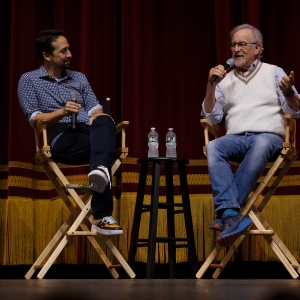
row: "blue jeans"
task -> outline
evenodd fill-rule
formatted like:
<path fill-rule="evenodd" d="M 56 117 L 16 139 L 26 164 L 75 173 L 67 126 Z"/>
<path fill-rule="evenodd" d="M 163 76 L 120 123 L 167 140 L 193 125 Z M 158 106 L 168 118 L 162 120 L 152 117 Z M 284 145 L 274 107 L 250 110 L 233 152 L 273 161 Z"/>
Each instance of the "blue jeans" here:
<path fill-rule="evenodd" d="M 216 213 L 219 209 L 233 208 L 239 208 L 243 206 L 249 194 L 262 174 L 269 160 L 281 151 L 283 139 L 278 135 L 270 133 L 247 133 L 236 135 L 226 135 L 210 142 L 207 146 L 208 169 L 213 193 L 214 204 Z M 233 175 L 229 161 L 232 156 L 243 156 L 244 158 L 237 170 Z"/>
<path fill-rule="evenodd" d="M 94 170 L 100 165 L 105 166 L 111 173 L 111 166 L 115 144 L 116 133 L 115 132 L 115 125 L 110 116 L 98 116 L 93 122 L 91 126 L 81 123 L 77 124 L 77 128 L 74 130 L 70 128 L 63 133 L 57 140 L 51 150 L 54 161 L 73 165 L 90 164 L 90 170 Z M 98 193 L 93 191 L 93 195 L 91 203 L 94 218 L 99 219 L 112 214 L 113 208 L 113 201 L 112 192 L 109 183 L 103 193 Z"/>

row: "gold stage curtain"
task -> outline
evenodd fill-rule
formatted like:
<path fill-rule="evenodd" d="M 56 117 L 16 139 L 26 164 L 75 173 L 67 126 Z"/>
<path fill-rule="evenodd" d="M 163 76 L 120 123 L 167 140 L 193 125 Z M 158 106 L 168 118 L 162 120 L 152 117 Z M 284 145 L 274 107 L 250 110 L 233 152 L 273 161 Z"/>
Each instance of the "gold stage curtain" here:
<path fill-rule="evenodd" d="M 69 214 L 61 199 L 57 195 L 47 198 L 32 198 L 29 192 L 27 196 L 9 196 L 5 199 L 0 199 L 0 265 L 32 264 L 45 247 Z M 299 194 L 281 195 L 277 194 L 288 188 L 292 191 L 299 190 L 299 171 L 300 161 L 296 161 L 278 189 L 277 193 L 271 198 L 263 213 L 271 225 L 295 257 L 300 261 L 300 233 L 297 229 L 299 224 L 298 211 L 300 198 Z M 215 245 L 215 233 L 207 228 L 214 217 L 213 204 L 211 193 L 190 193 L 196 190 L 200 192 L 210 188 L 208 173 L 199 174 L 196 170 L 207 167 L 205 160 L 191 160 L 187 170 L 194 231 L 198 261 L 204 261 Z M 115 187 L 120 185 L 116 175 L 113 179 L 114 199 L 114 216 L 123 227 L 124 235 L 113 238 L 122 255 L 127 258 L 129 248 L 139 172 L 139 167 L 135 158 L 127 158 L 121 168 L 122 189 L 121 198 Z M 18 172 L 9 172 L 13 175 L 1 181 L 1 190 L 16 187 L 30 190 L 53 191 L 52 183 L 43 177 L 43 170 L 38 166 L 25 163 L 11 162 L 10 167 L 18 170 Z M 84 237 L 70 237 L 70 241 L 55 263 L 67 263 L 71 264 L 84 263 L 94 264 L 102 262 Z M 238 257 L 243 260 L 270 261 L 278 259 L 262 237 L 248 235 L 237 253 Z M 61 165 L 63 172 L 68 173 L 67 177 L 71 183 L 87 183 L 85 168 L 77 167 L 68 168 Z M 156 262 L 165 264 L 168 260 L 167 244 L 157 244 Z M 163 236 L 167 234 L 165 210 L 161 210 L 159 214 L 157 236 Z M 183 216 L 176 215 L 176 236 L 185 237 Z M 147 237 L 149 222 L 149 215 L 144 214 L 142 218 L 140 237 Z M 147 248 L 138 248 L 136 261 L 147 262 Z M 187 250 L 183 248 L 177 250 L 177 262 L 187 262 Z M 27 176 L 17 176 L 16 173 L 22 173 L 21 169 L 32 170 L 38 174 L 31 177 Z M 161 175 L 161 192 L 160 201 L 165 201 L 164 189 L 165 183 L 164 175 Z M 175 189 L 180 187 L 178 177 L 175 172 L 174 179 Z M 148 174 L 147 188 L 150 188 L 152 174 Z M 176 193 L 175 202 L 181 201 L 180 193 Z M 145 201 L 150 202 L 149 194 L 145 196 Z M 112 258 L 108 250 L 107 255 Z M 106 244 L 101 243 L 104 249 Z M 2 171 L 8 168 L 2 167 Z"/>

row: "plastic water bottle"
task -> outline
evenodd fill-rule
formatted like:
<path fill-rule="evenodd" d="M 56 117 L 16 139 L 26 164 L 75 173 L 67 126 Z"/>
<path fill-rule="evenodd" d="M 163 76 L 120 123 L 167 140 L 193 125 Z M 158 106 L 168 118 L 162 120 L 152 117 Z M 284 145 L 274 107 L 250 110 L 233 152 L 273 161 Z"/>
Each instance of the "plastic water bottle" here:
<path fill-rule="evenodd" d="M 177 140 L 176 135 L 173 131 L 173 128 L 168 128 L 168 132 L 166 135 L 166 157 L 175 158 L 177 157 L 176 148 L 177 144 Z"/>
<path fill-rule="evenodd" d="M 158 133 L 157 133 L 155 128 L 153 127 L 152 126 L 151 130 L 148 135 L 148 146 L 149 148 L 148 153 L 148 157 L 159 157 L 158 150 L 159 143 L 158 139 L 159 139 Z"/>

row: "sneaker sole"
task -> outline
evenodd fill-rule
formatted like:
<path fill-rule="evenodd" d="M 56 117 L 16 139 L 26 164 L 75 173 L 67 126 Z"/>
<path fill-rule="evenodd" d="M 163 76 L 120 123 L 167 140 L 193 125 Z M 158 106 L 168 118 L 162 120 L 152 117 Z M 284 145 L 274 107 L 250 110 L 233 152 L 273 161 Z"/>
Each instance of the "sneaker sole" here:
<path fill-rule="evenodd" d="M 209 229 L 216 231 L 221 231 L 223 230 L 222 226 L 223 228 L 222 220 L 216 222 L 214 219 L 214 222 L 211 223 L 209 227 Z"/>
<path fill-rule="evenodd" d="M 91 230 L 93 232 L 95 232 L 102 235 L 106 235 L 110 236 L 115 235 L 121 235 L 123 234 L 123 230 L 121 229 L 110 230 L 106 229 L 102 229 L 94 225 L 92 225 Z"/>
<path fill-rule="evenodd" d="M 217 225 L 213 226 L 210 226 L 209 229 L 216 231 L 222 232 L 220 231 L 222 231 L 220 227 Z"/>
<path fill-rule="evenodd" d="M 106 181 L 100 174 L 99 176 L 98 170 L 93 170 L 95 171 L 91 171 L 88 175 L 89 179 L 91 183 L 91 189 L 94 191 L 101 193 L 103 193 L 103 192 L 108 184 L 108 180 Z M 106 176 L 105 173 L 104 175 Z M 101 170 L 100 172 L 102 172 Z"/>
<path fill-rule="evenodd" d="M 240 235 L 242 235 L 252 223 L 252 220 L 249 218 L 247 218 L 240 223 L 238 227 L 235 231 L 231 232 L 227 235 L 221 236 L 220 235 L 217 237 L 217 241 L 220 246 L 222 247 L 226 247 L 232 245 Z"/>

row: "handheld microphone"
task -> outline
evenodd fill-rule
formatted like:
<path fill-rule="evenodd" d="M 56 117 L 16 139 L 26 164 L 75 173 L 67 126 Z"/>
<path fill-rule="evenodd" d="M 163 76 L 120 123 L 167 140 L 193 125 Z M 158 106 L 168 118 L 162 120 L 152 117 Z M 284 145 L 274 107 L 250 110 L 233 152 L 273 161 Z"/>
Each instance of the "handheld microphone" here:
<path fill-rule="evenodd" d="M 71 101 L 75 102 L 76 104 L 78 100 L 78 92 L 76 90 L 72 90 L 70 95 Z M 77 121 L 77 115 L 76 113 L 72 113 L 71 116 L 72 129 L 76 129 Z"/>
<path fill-rule="evenodd" d="M 228 59 L 224 65 L 225 70 L 226 70 L 234 66 L 235 63 L 233 58 L 229 58 L 231 59 Z M 218 80 L 219 78 L 219 76 L 215 75 L 213 75 L 210 79 L 210 83 L 214 83 L 213 82 Z"/>

